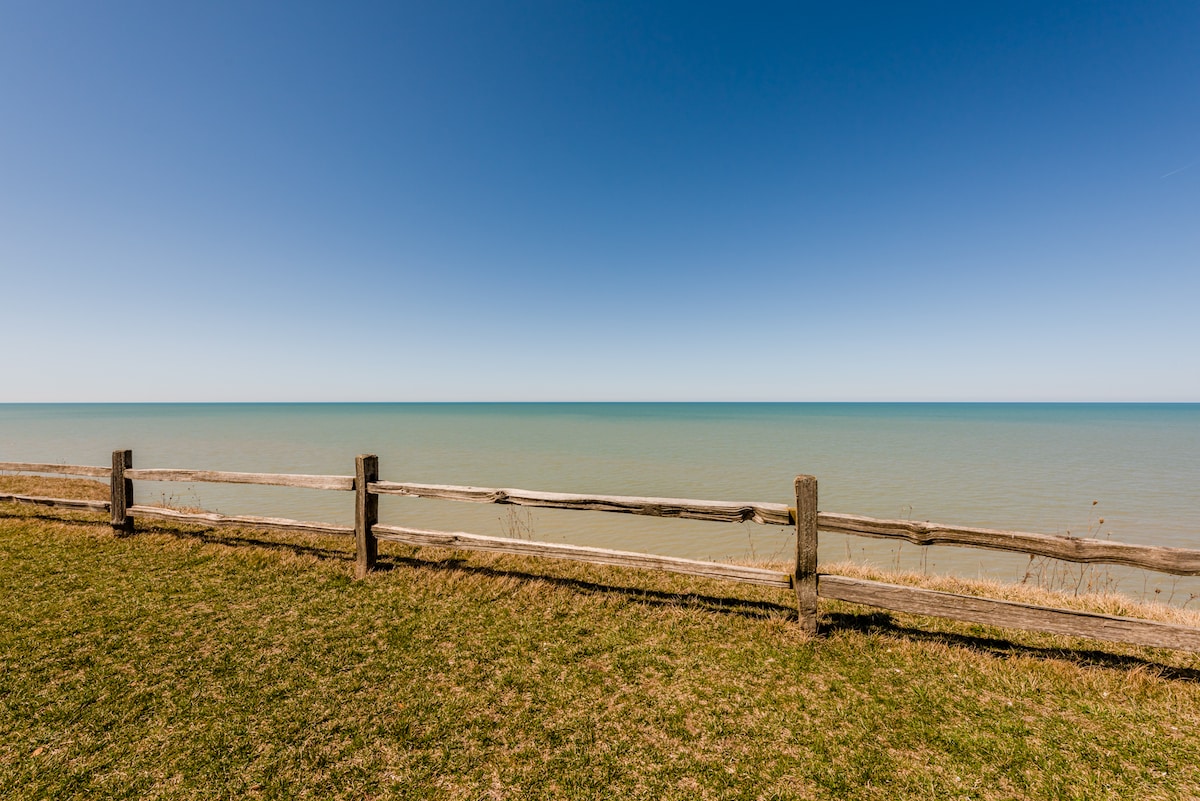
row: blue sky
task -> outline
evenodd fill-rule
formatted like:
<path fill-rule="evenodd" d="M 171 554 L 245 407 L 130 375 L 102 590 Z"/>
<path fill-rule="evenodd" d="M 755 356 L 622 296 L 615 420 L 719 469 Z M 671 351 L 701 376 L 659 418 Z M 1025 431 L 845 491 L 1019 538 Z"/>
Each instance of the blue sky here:
<path fill-rule="evenodd" d="M 7 332 L 0 401 L 525 400 L 1200 400 L 1200 4 L 1180 3 L 333 3 L 14 2 L 0 5 L 0 314 Z"/>

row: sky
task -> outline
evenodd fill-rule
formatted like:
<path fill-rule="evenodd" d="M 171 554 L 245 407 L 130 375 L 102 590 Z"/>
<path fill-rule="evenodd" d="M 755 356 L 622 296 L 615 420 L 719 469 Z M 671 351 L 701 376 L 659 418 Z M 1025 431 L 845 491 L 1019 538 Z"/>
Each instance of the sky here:
<path fill-rule="evenodd" d="M 0 331 L 4 331 L 0 402 L 315 401 L 1200 401 L 1200 4 L 1189 2 L 706 3 L 594 2 L 84 2 L 0 0 Z"/>

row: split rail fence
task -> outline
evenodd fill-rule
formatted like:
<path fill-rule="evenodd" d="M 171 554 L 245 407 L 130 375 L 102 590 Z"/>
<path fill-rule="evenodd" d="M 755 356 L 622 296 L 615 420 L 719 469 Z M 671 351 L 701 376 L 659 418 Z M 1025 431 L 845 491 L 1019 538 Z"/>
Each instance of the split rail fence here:
<path fill-rule="evenodd" d="M 817 478 L 803 474 L 795 478 L 795 508 L 783 504 L 579 494 L 382 481 L 376 455 L 357 456 L 355 475 L 268 474 L 177 469 L 134 469 L 131 450 L 113 451 L 111 467 L 0 461 L 0 472 L 59 474 L 109 479 L 110 501 L 60 499 L 0 493 L 0 501 L 110 513 L 114 531 L 132 534 L 135 520 L 144 519 L 218 527 L 239 527 L 355 537 L 355 577 L 364 578 L 376 565 L 379 541 L 560 559 L 678 573 L 795 590 L 800 626 L 808 632 L 817 632 L 817 598 L 828 598 L 900 612 L 948 618 L 973 623 L 1200 652 L 1200 629 L 1160 622 L 972 596 L 819 573 L 817 559 L 818 531 L 900 540 L 918 545 L 955 545 L 1019 553 L 1085 564 L 1112 564 L 1183 576 L 1200 575 L 1200 550 L 1138 545 L 1102 540 L 875 518 L 818 511 Z M 794 526 L 796 531 L 795 563 L 791 572 L 641 553 L 388 525 L 378 521 L 378 496 L 395 495 L 469 502 L 634 514 L 668 518 Z M 355 493 L 355 523 L 353 527 L 281 518 L 224 515 L 134 504 L 134 480 L 230 483 L 282 486 Z"/>

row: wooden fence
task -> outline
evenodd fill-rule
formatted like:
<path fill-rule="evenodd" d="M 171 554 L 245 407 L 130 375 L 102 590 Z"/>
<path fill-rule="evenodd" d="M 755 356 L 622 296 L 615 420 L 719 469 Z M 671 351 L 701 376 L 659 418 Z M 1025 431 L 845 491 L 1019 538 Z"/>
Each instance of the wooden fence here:
<path fill-rule="evenodd" d="M 1200 550 L 1149 546 L 1041 534 L 880 519 L 818 511 L 817 479 L 798 475 L 794 485 L 796 505 L 624 496 L 571 494 L 522 490 L 381 481 L 377 456 L 358 456 L 355 475 L 298 475 L 167 469 L 134 469 L 131 450 L 113 451 L 111 468 L 0 461 L 0 472 L 59 474 L 110 479 L 110 501 L 72 500 L 0 493 L 0 500 L 111 513 L 111 525 L 116 532 L 133 533 L 135 519 L 304 532 L 355 537 L 355 577 L 364 578 L 375 566 L 379 541 L 562 559 L 669 572 L 794 589 L 801 628 L 816 633 L 818 598 L 828 598 L 892 610 L 983 624 L 1200 652 L 1200 629 L 1166 623 L 929 590 L 817 572 L 818 531 L 901 540 L 919 545 L 953 545 L 1013 552 L 1086 564 L 1112 564 L 1183 576 L 1200 575 Z M 796 526 L 795 566 L 790 573 L 755 567 L 589 547 L 405 527 L 378 522 L 378 496 L 395 495 L 466 502 L 606 512 L 698 520 Z M 236 483 L 294 487 L 355 493 L 355 523 L 353 527 L 280 518 L 224 515 L 134 504 L 134 480 Z"/>

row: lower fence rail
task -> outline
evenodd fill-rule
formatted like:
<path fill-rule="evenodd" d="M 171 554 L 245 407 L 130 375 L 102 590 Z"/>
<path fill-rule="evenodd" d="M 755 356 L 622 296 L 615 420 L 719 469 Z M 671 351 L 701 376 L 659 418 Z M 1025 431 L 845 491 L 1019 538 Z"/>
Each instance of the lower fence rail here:
<path fill-rule="evenodd" d="M 1155 647 L 1200 652 L 1200 629 L 1161 622 L 1082 611 L 1040 606 L 1011 601 L 985 598 L 821 573 L 818 578 L 818 597 L 860 604 L 900 612 L 939 617 L 1006 628 L 1029 630 Z"/>
<path fill-rule="evenodd" d="M 748 566 L 695 560 L 566 544 L 542 542 L 384 525 L 375 525 L 372 530 L 376 539 L 420 547 L 439 547 L 526 556 L 562 559 L 598 564 L 668 572 L 783 588 L 792 587 L 792 576 L 787 573 Z"/>
<path fill-rule="evenodd" d="M 246 516 L 230 516 L 206 512 L 189 512 L 154 506 L 133 505 L 127 508 L 127 513 L 135 519 L 142 518 L 179 523 L 223 527 L 238 527 L 341 536 L 353 536 L 354 528 L 347 526 L 340 526 L 327 523 L 302 521 L 285 518 Z"/>

